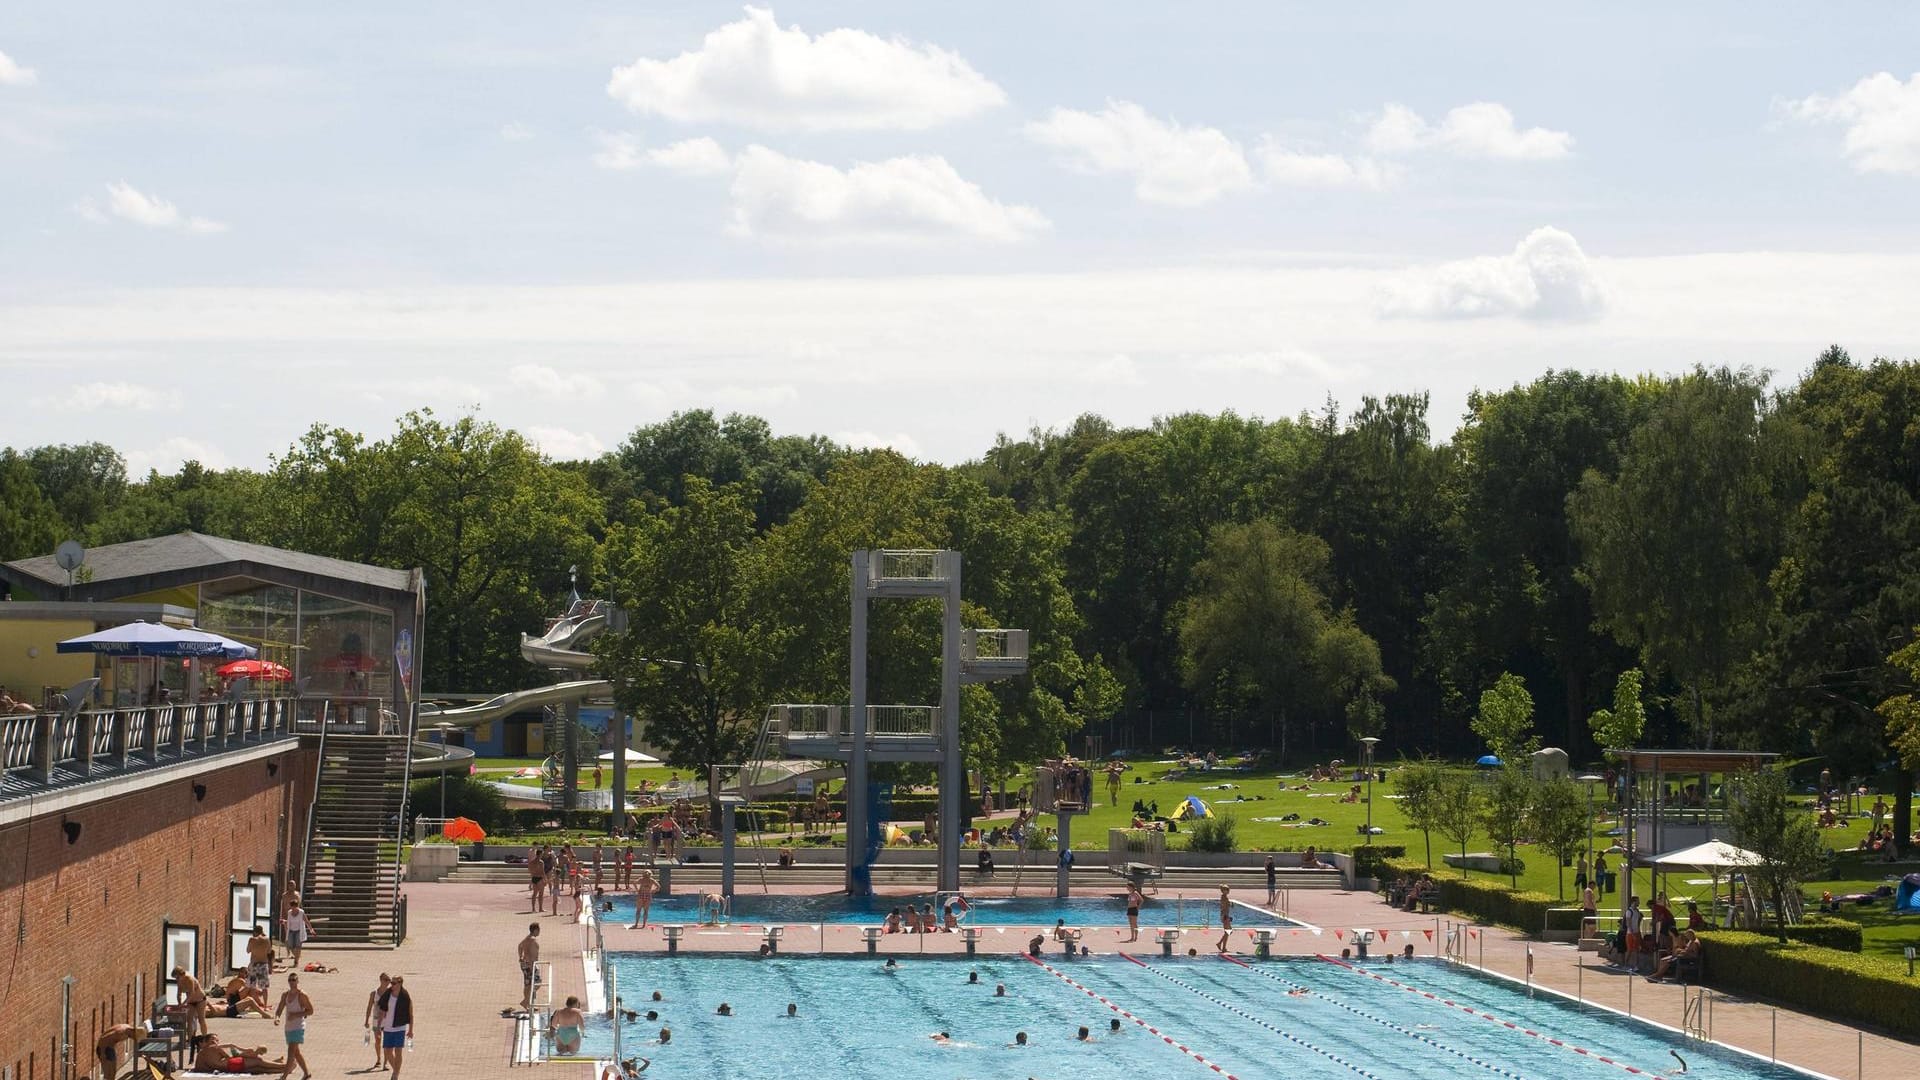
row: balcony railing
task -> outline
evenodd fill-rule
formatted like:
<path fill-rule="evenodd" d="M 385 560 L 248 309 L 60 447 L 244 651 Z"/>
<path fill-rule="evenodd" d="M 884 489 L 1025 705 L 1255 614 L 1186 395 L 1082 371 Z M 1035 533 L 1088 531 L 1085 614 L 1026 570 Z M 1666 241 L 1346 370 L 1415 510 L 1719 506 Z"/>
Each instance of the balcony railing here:
<path fill-rule="evenodd" d="M 846 707 L 810 704 L 784 704 L 774 706 L 770 723 L 774 734 L 787 738 L 834 738 L 843 740 L 852 737 Z M 869 741 L 885 738 L 932 738 L 938 734 L 939 707 L 924 705 L 868 705 L 867 733 Z"/>
<path fill-rule="evenodd" d="M 871 563 L 871 573 L 875 581 L 937 581 L 945 579 L 941 558 L 942 552 L 938 550 L 895 549 L 877 551 Z"/>
<path fill-rule="evenodd" d="M 71 782 L 101 774 L 213 754 L 293 734 L 296 701 L 289 697 L 264 697 L 234 701 L 85 710 L 69 716 L 54 712 L 7 715 L 0 727 L 0 777 L 4 777 L 7 795 L 17 794 L 20 783 L 35 787 Z"/>

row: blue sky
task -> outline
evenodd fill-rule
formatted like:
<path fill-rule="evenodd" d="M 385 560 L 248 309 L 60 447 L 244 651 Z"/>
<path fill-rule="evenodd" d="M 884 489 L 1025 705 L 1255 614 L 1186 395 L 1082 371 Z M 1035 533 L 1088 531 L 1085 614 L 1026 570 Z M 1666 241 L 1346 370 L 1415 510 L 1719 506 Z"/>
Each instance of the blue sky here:
<path fill-rule="evenodd" d="M 564 457 L 592 453 L 679 408 L 752 410 L 789 429 L 959 461 L 1003 431 L 1060 424 L 1087 409 L 1133 424 L 1177 408 L 1280 415 L 1393 390 L 1433 390 L 1436 427 L 1450 430 L 1469 390 L 1528 378 L 1550 366 L 1669 372 L 1696 362 L 1754 364 L 1789 379 L 1829 340 L 1866 354 L 1912 355 L 1920 159 L 1920 14 L 1906 7 L 1819 9 L 1778 5 L 1638 5 L 1574 15 L 1536 5 L 1136 5 L 722 4 L 86 5 L 23 3 L 0 8 L 0 367 L 17 402 L 5 439 L 17 445 L 102 437 L 145 465 L 261 463 L 314 420 L 382 433 L 406 408 L 477 409 Z"/>

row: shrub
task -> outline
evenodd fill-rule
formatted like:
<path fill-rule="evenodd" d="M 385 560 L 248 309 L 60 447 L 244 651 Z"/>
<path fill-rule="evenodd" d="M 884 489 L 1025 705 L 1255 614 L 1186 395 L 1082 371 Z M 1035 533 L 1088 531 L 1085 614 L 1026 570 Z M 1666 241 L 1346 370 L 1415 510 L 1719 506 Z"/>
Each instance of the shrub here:
<path fill-rule="evenodd" d="M 466 776 L 448 776 L 445 780 L 445 817 L 466 817 L 476 822 L 490 833 L 508 828 L 512 820 L 499 792 L 488 784 Z M 414 815 L 426 814 L 439 815 L 442 780 L 438 776 L 414 781 L 409 794 L 409 807 Z"/>
<path fill-rule="evenodd" d="M 1188 850 L 1196 852 L 1225 853 L 1234 851 L 1237 821 L 1234 815 L 1222 813 L 1209 817 L 1196 818 L 1188 830 Z"/>
<path fill-rule="evenodd" d="M 1546 924 L 1549 909 L 1564 906 L 1564 902 L 1548 894 L 1526 890 L 1517 890 L 1506 884 L 1494 881 L 1463 878 L 1458 872 L 1438 869 L 1429 871 L 1423 863 L 1382 859 L 1380 864 L 1384 875 L 1432 876 L 1440 887 L 1439 905 L 1449 911 L 1467 915 L 1534 934 L 1539 934 Z M 1577 914 L 1569 913 L 1562 920 L 1570 924 L 1578 918 Z"/>
<path fill-rule="evenodd" d="M 1771 935 L 1740 931 L 1711 931 L 1704 933 L 1704 981 L 1713 988 L 1764 998 L 1855 1023 L 1877 1026 L 1905 1039 L 1920 1036 L 1920 982 L 1906 978 L 1904 966 L 1887 959 L 1797 942 L 1779 945 Z"/>
<path fill-rule="evenodd" d="M 1390 877 L 1404 872 L 1389 865 L 1393 860 L 1405 859 L 1407 849 L 1401 845 L 1358 845 L 1352 850 L 1355 877 L 1368 878 Z"/>
<path fill-rule="evenodd" d="M 1785 928 L 1790 940 L 1845 952 L 1860 953 L 1863 947 L 1863 931 L 1860 924 L 1839 918 L 1815 916 L 1809 916 L 1804 922 Z"/>

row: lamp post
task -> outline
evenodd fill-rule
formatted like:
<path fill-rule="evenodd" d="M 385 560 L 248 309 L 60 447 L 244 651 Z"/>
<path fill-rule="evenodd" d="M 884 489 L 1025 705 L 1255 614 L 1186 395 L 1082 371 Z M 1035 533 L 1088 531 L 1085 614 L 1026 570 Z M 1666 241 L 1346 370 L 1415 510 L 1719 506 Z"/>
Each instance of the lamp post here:
<path fill-rule="evenodd" d="M 1375 746 L 1382 740 L 1369 736 L 1360 740 L 1363 746 L 1363 757 L 1366 769 L 1367 795 L 1366 828 L 1367 844 L 1371 844 L 1372 831 L 1371 820 L 1372 800 L 1371 795 L 1374 772 L 1372 767 Z"/>
<path fill-rule="evenodd" d="M 1575 778 L 1586 785 L 1588 796 L 1588 822 L 1586 852 L 1589 874 L 1593 875 L 1594 790 L 1596 784 L 1604 779 L 1601 775 L 1590 773 Z M 1601 890 L 1596 882 L 1596 894 Z"/>
<path fill-rule="evenodd" d="M 446 814 L 445 803 L 446 799 L 447 751 L 449 733 L 454 726 L 449 723 L 443 722 L 435 725 L 439 733 L 442 751 L 440 765 L 440 816 L 444 821 Z"/>

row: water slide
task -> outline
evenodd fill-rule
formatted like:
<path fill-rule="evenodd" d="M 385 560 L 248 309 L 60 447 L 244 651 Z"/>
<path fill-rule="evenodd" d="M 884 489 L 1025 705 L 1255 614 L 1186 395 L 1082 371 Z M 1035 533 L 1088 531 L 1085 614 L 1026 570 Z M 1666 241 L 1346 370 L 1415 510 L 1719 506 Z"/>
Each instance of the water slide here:
<path fill-rule="evenodd" d="M 575 601 L 567 614 L 558 620 L 541 636 L 521 634 L 521 652 L 525 659 L 541 667 L 556 670 L 584 670 L 591 665 L 594 656 L 580 647 L 606 629 L 608 621 L 608 607 L 602 601 Z"/>
<path fill-rule="evenodd" d="M 477 704 L 455 707 L 449 707 L 423 702 L 418 710 L 422 729 L 445 722 L 458 727 L 472 727 L 503 718 L 517 712 L 609 695 L 612 691 L 611 683 L 604 680 L 574 680 L 532 689 L 506 693 Z"/>

